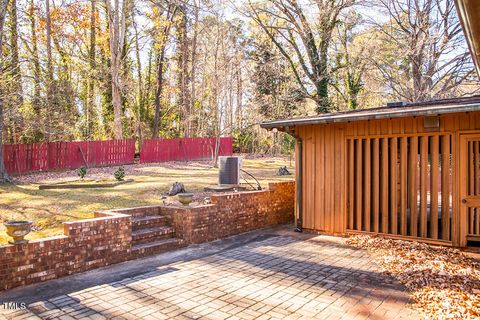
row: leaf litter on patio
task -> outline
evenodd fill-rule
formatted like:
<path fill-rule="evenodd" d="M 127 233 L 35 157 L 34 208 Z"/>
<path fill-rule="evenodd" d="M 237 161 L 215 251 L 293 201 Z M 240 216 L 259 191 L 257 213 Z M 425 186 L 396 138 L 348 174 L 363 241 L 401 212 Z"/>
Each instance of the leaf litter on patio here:
<path fill-rule="evenodd" d="M 429 245 L 422 243 L 411 242 L 364 235 L 357 235 L 347 239 L 346 243 L 367 250 L 384 271 L 398 280 L 409 290 L 414 301 L 414 306 L 422 316 L 428 319 L 480 319 L 480 263 L 468 257 L 458 249 Z"/>

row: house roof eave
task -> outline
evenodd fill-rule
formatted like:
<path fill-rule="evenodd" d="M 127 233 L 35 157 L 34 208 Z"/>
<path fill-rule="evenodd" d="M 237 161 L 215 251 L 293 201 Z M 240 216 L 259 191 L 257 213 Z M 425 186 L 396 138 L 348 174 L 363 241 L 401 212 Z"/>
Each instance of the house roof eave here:
<path fill-rule="evenodd" d="M 298 118 L 263 122 L 259 125 L 263 128 L 268 129 L 277 128 L 279 131 L 286 127 L 293 127 L 303 125 L 308 125 L 346 122 L 368 120 L 376 120 L 392 118 L 396 118 L 418 116 L 435 116 L 443 114 L 480 111 L 480 102 L 460 105 L 444 105 L 431 107 L 427 108 L 423 107 L 411 108 L 385 108 L 381 110 L 370 111 L 366 108 L 364 113 L 335 113 L 306 118 Z"/>

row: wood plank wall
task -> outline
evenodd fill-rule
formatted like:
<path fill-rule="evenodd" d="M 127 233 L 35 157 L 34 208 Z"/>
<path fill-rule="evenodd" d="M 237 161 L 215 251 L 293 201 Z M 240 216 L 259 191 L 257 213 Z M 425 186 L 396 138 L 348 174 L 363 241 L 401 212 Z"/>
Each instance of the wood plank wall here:
<path fill-rule="evenodd" d="M 345 177 L 344 166 L 345 168 L 344 143 L 336 143 L 344 140 L 344 132 L 341 126 L 332 125 L 300 127 L 300 134 L 303 138 L 303 157 L 304 161 L 303 172 L 304 181 L 303 186 L 303 212 L 305 213 L 302 218 L 304 226 L 310 229 L 337 232 L 342 232 L 345 228 L 345 220 L 342 214 L 344 210 L 343 205 L 345 201 L 345 185 L 344 181 Z"/>
<path fill-rule="evenodd" d="M 459 220 L 458 141 L 461 133 L 480 133 L 480 112 L 475 112 L 444 115 L 439 117 L 439 128 L 425 128 L 424 117 L 412 117 L 339 123 L 296 126 L 296 132 L 303 140 L 303 228 L 335 234 L 344 234 L 351 230 L 360 230 L 364 232 L 383 233 L 401 237 L 410 237 L 450 242 L 456 246 L 460 241 Z M 452 198 L 439 196 L 437 202 L 433 201 L 432 209 L 428 200 L 430 192 L 441 194 L 451 194 Z M 410 205 L 418 196 L 418 206 Z M 418 149 L 418 156 L 409 150 Z M 451 169 L 451 175 L 441 174 Z M 353 206 L 349 203 L 349 198 L 353 197 Z M 446 219 L 452 210 L 452 219 Z M 353 161 L 348 161 L 348 157 L 353 157 Z M 372 212 L 366 216 L 362 212 Z M 410 222 L 418 220 L 418 224 Z M 449 157 L 450 161 L 443 160 Z"/>
<path fill-rule="evenodd" d="M 347 146 L 354 145 L 353 149 L 349 147 L 347 153 L 347 166 L 351 167 L 351 163 L 355 163 L 358 170 L 354 172 L 348 171 L 347 176 L 349 192 L 347 192 L 348 230 L 354 231 L 377 232 L 393 235 L 409 236 L 439 240 L 450 241 L 450 231 L 448 226 L 444 229 L 443 219 L 450 221 L 451 211 L 451 201 L 441 201 L 441 199 L 451 199 L 451 166 L 450 162 L 451 150 L 446 151 L 445 157 L 441 158 L 440 140 L 449 147 L 452 135 L 447 133 L 429 133 L 420 136 L 414 135 L 390 135 L 380 138 L 360 138 L 348 137 L 346 141 Z M 376 176 L 381 176 L 381 192 L 370 192 L 376 188 L 369 182 Z M 445 160 L 446 164 L 440 173 L 439 163 Z M 442 215 L 439 215 L 439 201 L 446 206 L 441 207 Z M 440 187 L 441 180 L 448 185 L 444 188 Z M 373 142 L 379 140 L 382 147 L 378 150 L 378 143 Z M 374 203 L 372 211 L 370 203 Z M 373 226 L 369 221 L 374 221 Z M 381 206 L 376 205 L 381 202 Z"/>

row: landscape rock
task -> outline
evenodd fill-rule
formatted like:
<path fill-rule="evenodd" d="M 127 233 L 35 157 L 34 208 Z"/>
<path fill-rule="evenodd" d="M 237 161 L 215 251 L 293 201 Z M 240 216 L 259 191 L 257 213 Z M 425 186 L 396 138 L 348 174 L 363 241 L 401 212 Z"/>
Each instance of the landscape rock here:
<path fill-rule="evenodd" d="M 284 167 L 280 167 L 277 174 L 279 176 L 291 175 L 291 174 L 285 165 Z"/>
<path fill-rule="evenodd" d="M 170 189 L 168 195 L 170 196 L 174 196 L 180 193 L 184 193 L 186 192 L 185 188 L 183 184 L 178 182 L 175 182 Z"/>

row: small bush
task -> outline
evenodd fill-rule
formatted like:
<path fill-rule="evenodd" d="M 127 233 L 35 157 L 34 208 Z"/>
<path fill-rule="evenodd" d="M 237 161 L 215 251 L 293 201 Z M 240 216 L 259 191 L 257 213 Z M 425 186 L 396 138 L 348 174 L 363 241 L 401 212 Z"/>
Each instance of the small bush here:
<path fill-rule="evenodd" d="M 77 174 L 80 178 L 81 179 L 83 180 L 87 173 L 87 168 L 84 166 L 83 166 L 78 169 L 77 170 Z"/>
<path fill-rule="evenodd" d="M 114 176 L 117 181 L 123 181 L 125 176 L 125 171 L 123 167 L 119 167 L 114 173 Z"/>

